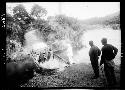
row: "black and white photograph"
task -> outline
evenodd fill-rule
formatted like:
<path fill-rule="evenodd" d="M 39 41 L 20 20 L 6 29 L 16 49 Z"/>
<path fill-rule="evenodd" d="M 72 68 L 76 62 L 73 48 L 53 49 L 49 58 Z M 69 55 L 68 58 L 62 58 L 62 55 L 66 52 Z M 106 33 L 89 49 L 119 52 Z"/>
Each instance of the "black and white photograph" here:
<path fill-rule="evenodd" d="M 6 2 L 6 17 L 5 15 L 6 23 L 5 21 L 6 29 L 6 87 L 24 87 L 47 88 L 92 88 L 120 88 L 120 80 L 121 58 L 121 39 L 120 16 L 120 2 Z"/>

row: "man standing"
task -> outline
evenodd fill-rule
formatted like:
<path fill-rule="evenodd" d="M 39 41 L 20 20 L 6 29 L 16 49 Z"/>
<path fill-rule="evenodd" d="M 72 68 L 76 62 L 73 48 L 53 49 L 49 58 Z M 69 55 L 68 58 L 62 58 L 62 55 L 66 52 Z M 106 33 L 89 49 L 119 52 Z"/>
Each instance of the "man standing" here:
<path fill-rule="evenodd" d="M 104 38 L 101 40 L 102 44 L 103 45 L 104 45 L 101 50 L 102 52 L 101 60 L 100 63 L 100 67 L 103 63 L 104 65 L 104 70 L 107 81 L 109 86 L 111 86 L 115 84 L 116 84 L 116 80 L 114 70 L 114 66 L 115 64 L 113 60 L 115 57 L 118 51 L 118 49 L 112 45 L 111 44 L 107 44 L 107 38 Z"/>
<path fill-rule="evenodd" d="M 94 71 L 95 75 L 93 78 L 95 79 L 99 77 L 99 68 L 98 61 L 99 57 L 97 56 L 100 56 L 101 52 L 99 48 L 93 44 L 93 41 L 89 41 L 89 44 L 91 47 L 89 51 L 89 54 L 92 67 Z"/>

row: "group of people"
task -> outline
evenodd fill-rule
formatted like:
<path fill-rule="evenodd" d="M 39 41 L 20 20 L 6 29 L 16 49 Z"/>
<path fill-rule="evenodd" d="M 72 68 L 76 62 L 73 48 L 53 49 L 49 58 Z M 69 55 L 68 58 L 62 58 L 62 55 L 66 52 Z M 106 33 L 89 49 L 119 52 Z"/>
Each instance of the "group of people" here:
<path fill-rule="evenodd" d="M 95 77 L 94 75 L 93 79 L 97 79 L 99 76 L 99 65 L 98 60 L 100 55 L 101 55 L 100 66 L 101 67 L 103 63 L 104 65 L 104 70 L 106 79 L 109 86 L 115 85 L 116 83 L 116 79 L 114 71 L 114 68 L 115 64 L 113 60 L 117 54 L 118 50 L 116 47 L 110 44 L 107 44 L 107 38 L 103 38 L 101 41 L 101 42 L 103 46 L 101 50 L 95 45 L 94 46 L 94 42 L 93 41 L 89 41 L 89 44 L 91 47 L 89 51 L 89 54 L 92 67 L 94 71 Z"/>

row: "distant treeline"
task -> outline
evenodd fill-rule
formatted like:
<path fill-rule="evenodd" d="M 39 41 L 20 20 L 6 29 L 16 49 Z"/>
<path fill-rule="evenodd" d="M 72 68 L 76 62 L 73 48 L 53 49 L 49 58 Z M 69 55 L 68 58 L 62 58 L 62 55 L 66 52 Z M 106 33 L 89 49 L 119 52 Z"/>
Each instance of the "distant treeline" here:
<path fill-rule="evenodd" d="M 120 29 L 120 12 L 115 12 L 117 13 L 114 13 L 110 15 L 108 15 L 104 17 L 96 17 L 85 20 L 79 22 L 83 23 L 81 24 L 92 25 L 102 25 L 106 27 L 108 26 L 114 29 Z"/>

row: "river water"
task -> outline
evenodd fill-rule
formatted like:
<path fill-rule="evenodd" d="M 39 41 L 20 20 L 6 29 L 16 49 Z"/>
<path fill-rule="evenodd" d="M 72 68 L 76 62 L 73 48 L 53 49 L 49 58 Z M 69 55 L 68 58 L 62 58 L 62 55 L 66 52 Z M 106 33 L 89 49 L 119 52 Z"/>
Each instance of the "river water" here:
<path fill-rule="evenodd" d="M 108 43 L 113 45 L 118 48 L 118 54 L 116 56 L 115 61 L 114 59 L 115 63 L 116 64 L 120 64 L 121 62 L 121 31 L 119 30 L 113 30 L 109 28 L 105 28 L 107 29 L 98 29 L 86 31 L 83 36 L 82 39 L 83 42 L 82 42 L 85 46 L 86 44 L 86 48 L 81 49 L 75 56 L 74 54 L 74 59 L 76 59 L 76 63 L 82 63 L 80 62 L 86 63 L 90 63 L 88 52 L 89 52 L 90 47 L 88 42 L 91 40 L 93 40 L 95 45 L 99 47 L 101 49 L 102 47 L 101 40 L 104 36 L 105 37 L 108 39 Z M 100 58 L 99 59 L 100 61 Z"/>

